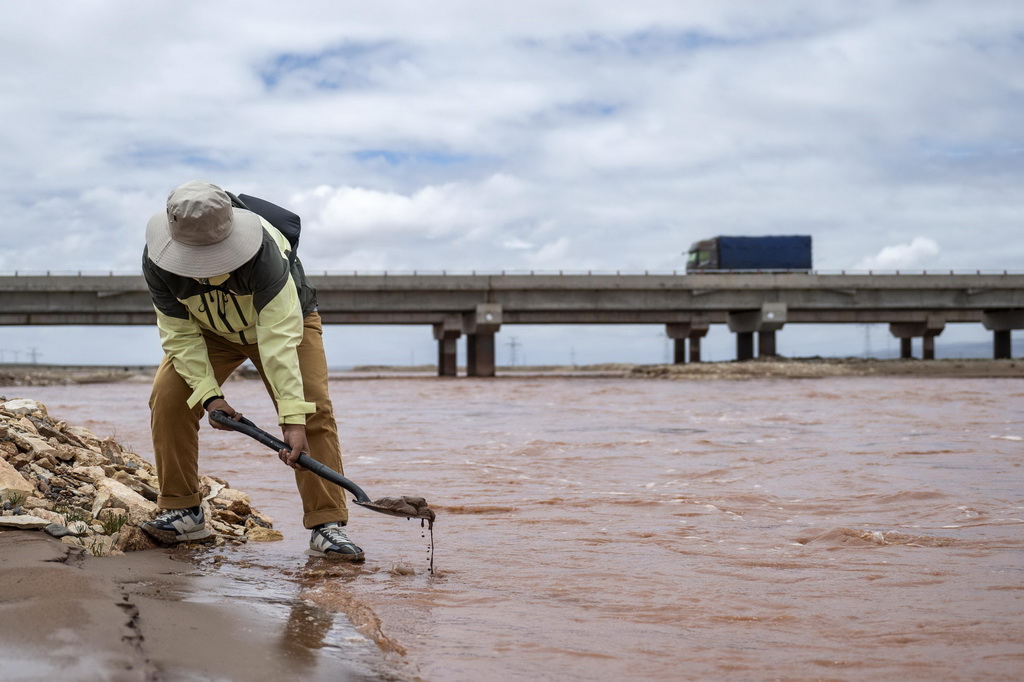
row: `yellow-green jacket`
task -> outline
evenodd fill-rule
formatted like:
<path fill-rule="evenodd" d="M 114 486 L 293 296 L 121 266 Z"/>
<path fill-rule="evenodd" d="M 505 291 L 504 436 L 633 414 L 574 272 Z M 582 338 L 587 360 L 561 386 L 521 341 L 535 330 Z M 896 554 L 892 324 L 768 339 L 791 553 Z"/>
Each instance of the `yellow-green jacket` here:
<path fill-rule="evenodd" d="M 143 271 L 154 303 L 162 346 L 177 372 L 194 389 L 188 401 L 189 408 L 224 394 L 213 375 L 203 334 L 210 331 L 236 344 L 257 344 L 264 371 L 277 401 L 280 423 L 304 424 L 306 415 L 315 412 L 317 406 L 304 400 L 303 386 L 296 349 L 303 337 L 303 317 L 316 310 L 316 295 L 297 258 L 290 259 L 291 243 L 274 227 L 263 219 L 263 244 L 252 259 L 231 273 L 208 279 L 196 279 L 173 274 L 155 265 L 144 250 Z"/>

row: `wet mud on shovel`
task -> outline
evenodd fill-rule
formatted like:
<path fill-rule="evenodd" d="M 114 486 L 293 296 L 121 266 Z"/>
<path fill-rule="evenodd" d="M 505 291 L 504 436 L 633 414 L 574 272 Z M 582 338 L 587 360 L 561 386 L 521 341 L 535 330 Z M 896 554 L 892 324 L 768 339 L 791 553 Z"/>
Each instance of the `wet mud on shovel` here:
<path fill-rule="evenodd" d="M 373 500 L 356 484 L 346 477 L 312 458 L 306 453 L 301 453 L 297 463 L 314 474 L 343 488 L 353 495 L 355 503 L 367 509 L 383 514 L 426 521 L 431 530 L 435 519 L 435 513 L 430 508 L 424 498 L 408 496 L 394 497 L 385 497 Z M 249 436 L 276 451 L 291 449 L 286 443 L 266 432 L 244 417 L 237 421 L 233 420 L 224 411 L 216 410 L 211 413 L 211 419 L 234 430 Z"/>

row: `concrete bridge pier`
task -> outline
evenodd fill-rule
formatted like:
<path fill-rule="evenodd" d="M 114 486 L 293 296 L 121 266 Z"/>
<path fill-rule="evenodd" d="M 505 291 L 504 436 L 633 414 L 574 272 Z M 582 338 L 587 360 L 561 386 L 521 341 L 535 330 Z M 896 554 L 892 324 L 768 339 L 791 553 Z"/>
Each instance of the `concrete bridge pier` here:
<path fill-rule="evenodd" d="M 434 337 L 438 342 L 438 376 L 457 376 L 457 342 L 462 332 L 461 320 L 458 316 L 450 315 L 445 317 L 444 322 L 433 324 L 433 331 Z"/>
<path fill-rule="evenodd" d="M 689 340 L 689 361 L 692 363 L 701 363 L 701 339 L 708 334 L 709 324 L 705 321 L 702 326 L 696 326 L 696 322 L 691 328 L 688 336 Z"/>
<path fill-rule="evenodd" d="M 673 340 L 674 353 L 673 358 L 673 364 L 686 364 L 686 341 L 689 336 L 691 329 L 690 323 L 670 323 L 666 325 L 666 335 Z"/>
<path fill-rule="evenodd" d="M 935 337 L 941 334 L 944 329 L 945 321 L 935 316 L 930 316 L 926 321 L 920 322 L 890 323 L 890 332 L 896 337 L 900 339 L 901 359 L 913 359 L 913 338 L 922 337 L 922 358 L 926 360 L 935 360 Z"/>
<path fill-rule="evenodd" d="M 776 355 L 775 332 L 782 328 L 787 319 L 787 308 L 785 303 L 763 303 L 761 309 L 757 310 L 728 313 L 727 322 L 730 330 L 736 333 L 737 351 L 737 360 L 743 361 L 753 359 L 754 355 L 754 332 L 758 334 L 760 345 L 759 357 L 770 357 Z"/>
<path fill-rule="evenodd" d="M 467 335 L 467 375 L 478 377 L 494 377 L 496 367 L 495 336 L 502 323 L 502 312 L 500 304 L 478 304 L 475 311 L 464 316 L 463 327 Z"/>
<path fill-rule="evenodd" d="M 689 362 L 701 362 L 700 340 L 707 334 L 709 327 L 709 322 L 701 316 L 688 322 L 672 323 L 666 324 L 666 335 L 674 341 L 674 353 L 673 364 L 685 364 L 687 360 L 686 345 L 689 339 Z"/>
<path fill-rule="evenodd" d="M 985 328 L 993 332 L 993 359 L 1010 359 L 1012 355 L 1012 343 L 1011 330 L 1024 328 L 1024 310 L 983 311 L 982 322 Z"/>

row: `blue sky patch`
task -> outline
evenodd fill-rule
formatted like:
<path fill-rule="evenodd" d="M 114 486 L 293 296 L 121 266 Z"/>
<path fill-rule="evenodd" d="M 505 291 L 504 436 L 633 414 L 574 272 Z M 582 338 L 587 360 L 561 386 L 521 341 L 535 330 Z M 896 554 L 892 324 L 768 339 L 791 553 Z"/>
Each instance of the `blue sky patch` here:
<path fill-rule="evenodd" d="M 234 157 L 221 151 L 210 149 L 180 147 L 169 145 L 147 145 L 143 144 L 115 158 L 116 164 L 145 168 L 177 166 L 184 166 L 206 171 L 220 171 L 235 170 L 248 167 L 250 162 L 246 157 Z"/>
<path fill-rule="evenodd" d="M 412 165 L 450 166 L 472 162 L 475 157 L 464 154 L 458 154 L 436 151 L 406 151 L 386 149 L 367 149 L 354 152 L 353 156 L 361 162 L 369 162 L 382 161 L 391 166 Z"/>
<path fill-rule="evenodd" d="M 393 42 L 370 42 L 346 41 L 338 45 L 316 52 L 291 52 L 278 54 L 267 61 L 256 73 L 268 91 L 287 86 L 318 90 L 338 90 L 364 88 L 373 85 L 375 73 L 409 57 L 408 50 Z"/>

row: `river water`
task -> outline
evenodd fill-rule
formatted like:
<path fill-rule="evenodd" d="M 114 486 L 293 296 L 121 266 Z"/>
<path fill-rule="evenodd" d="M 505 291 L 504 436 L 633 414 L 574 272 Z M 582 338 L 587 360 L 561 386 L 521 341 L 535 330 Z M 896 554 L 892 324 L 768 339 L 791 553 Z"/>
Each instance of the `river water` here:
<path fill-rule="evenodd" d="M 371 495 L 423 495 L 437 512 L 435 575 L 428 573 L 428 538 L 418 523 L 352 508 L 351 535 L 368 553 L 363 566 L 346 566 L 304 556 L 307 540 L 289 471 L 266 449 L 241 435 L 203 429 L 201 469 L 248 492 L 286 534 L 285 542 L 218 549 L 212 561 L 244 583 L 287 584 L 308 607 L 283 626 L 313 649 L 363 638 L 396 679 L 452 680 L 919 679 L 1019 679 L 1024 676 L 1024 428 L 1021 417 L 1024 382 L 1012 379 L 841 378 L 720 382 L 545 377 L 482 379 L 407 378 L 333 381 L 331 388 L 342 435 L 346 473 Z M 150 459 L 146 384 L 109 384 L 0 390 L 46 402 L 51 414 L 104 436 L 113 434 Z M 231 404 L 271 431 L 275 415 L 259 381 L 236 381 L 226 386 Z M 332 624 L 328 611 L 342 612 L 355 627 Z"/>

